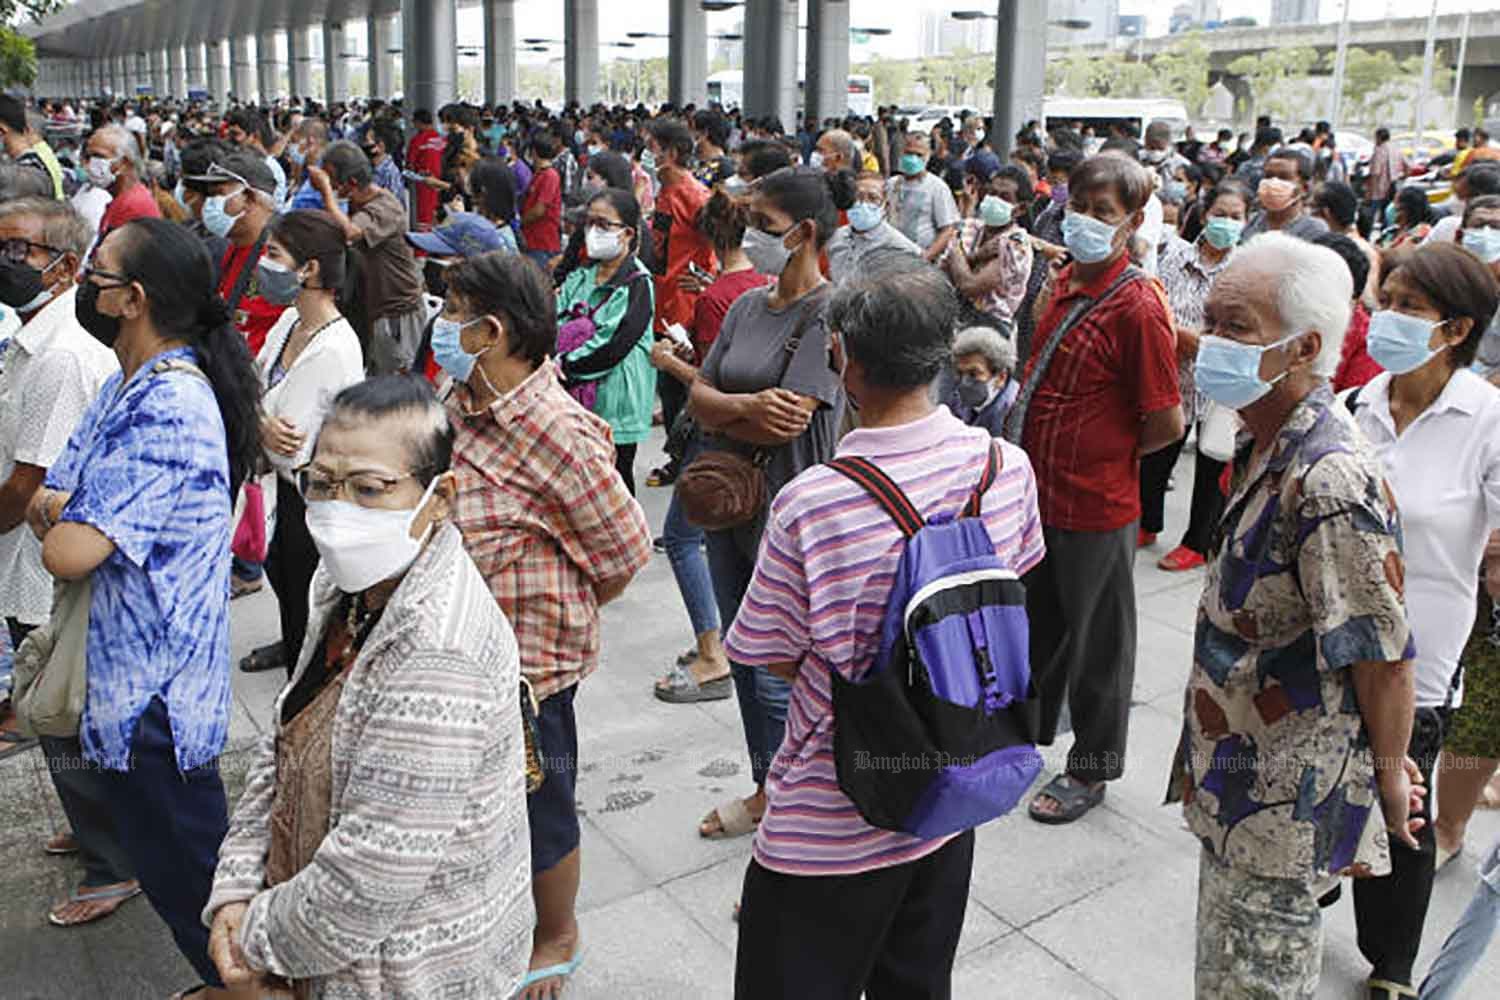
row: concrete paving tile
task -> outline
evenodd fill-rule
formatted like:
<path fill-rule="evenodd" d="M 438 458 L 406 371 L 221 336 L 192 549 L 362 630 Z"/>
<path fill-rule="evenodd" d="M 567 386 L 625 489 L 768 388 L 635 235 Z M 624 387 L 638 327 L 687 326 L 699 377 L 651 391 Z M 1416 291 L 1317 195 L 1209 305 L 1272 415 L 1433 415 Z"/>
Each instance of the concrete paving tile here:
<path fill-rule="evenodd" d="M 1011 933 L 959 959 L 955 966 L 952 996 L 961 1000 L 1006 1000 L 1026 998 L 1056 998 L 1070 1000 L 1109 1000 L 1113 995 L 1088 980 L 1075 968 L 1022 933 Z M 1120 994 L 1133 997 L 1140 994 Z"/>
<path fill-rule="evenodd" d="M 1141 615 L 1138 619 L 1136 667 L 1133 690 L 1133 699 L 1138 702 L 1152 702 L 1169 693 L 1181 695 L 1192 666 L 1193 639 L 1189 633 Z"/>
<path fill-rule="evenodd" d="M 567 1000 L 699 1000 L 732 995 L 733 953 L 708 934 L 665 891 L 654 889 L 581 915 L 580 922 L 585 959 L 566 992 Z"/>
<path fill-rule="evenodd" d="M 578 903 L 579 913 L 599 908 L 652 888 L 652 881 L 588 816 L 581 819 L 581 840 L 582 874 Z"/>

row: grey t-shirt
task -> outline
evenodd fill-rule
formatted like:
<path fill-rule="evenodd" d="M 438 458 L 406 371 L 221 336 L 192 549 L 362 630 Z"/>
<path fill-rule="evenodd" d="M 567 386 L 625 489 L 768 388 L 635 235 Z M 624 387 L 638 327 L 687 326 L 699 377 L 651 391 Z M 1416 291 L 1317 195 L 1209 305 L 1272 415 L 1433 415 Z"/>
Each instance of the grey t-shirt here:
<path fill-rule="evenodd" d="M 942 180 L 932 173 L 925 171 L 915 179 L 900 175 L 890 178 L 887 184 L 887 200 L 891 208 L 891 224 L 925 252 L 935 240 L 939 231 L 947 227 L 957 225 L 961 218 L 951 191 Z"/>
<path fill-rule="evenodd" d="M 829 276 L 836 286 L 857 275 L 866 255 L 882 250 L 905 251 L 917 256 L 921 256 L 921 249 L 888 222 L 884 221 L 867 232 L 861 233 L 846 225 L 837 229 L 825 248 L 829 264 Z"/>
<path fill-rule="evenodd" d="M 841 379 L 830 369 L 827 328 L 824 316 L 832 291 L 826 286 L 778 312 L 769 308 L 769 288 L 752 289 L 739 297 L 726 314 L 720 332 L 701 368 L 702 377 L 721 392 L 750 394 L 777 386 L 820 401 L 807 430 L 797 439 L 773 449 L 765 470 L 770 498 L 805 469 L 832 459 L 845 400 Z M 788 343 L 808 310 L 814 311 L 783 379 L 778 380 Z M 756 447 L 715 434 L 706 434 L 705 447 L 733 450 L 749 456 Z"/>
<path fill-rule="evenodd" d="M 1291 223 L 1280 230 L 1284 234 L 1307 241 L 1312 240 L 1328 231 L 1325 222 L 1304 213 Z M 1243 243 L 1255 236 L 1268 231 L 1265 212 L 1261 211 L 1256 213 L 1242 231 L 1240 242 Z"/>

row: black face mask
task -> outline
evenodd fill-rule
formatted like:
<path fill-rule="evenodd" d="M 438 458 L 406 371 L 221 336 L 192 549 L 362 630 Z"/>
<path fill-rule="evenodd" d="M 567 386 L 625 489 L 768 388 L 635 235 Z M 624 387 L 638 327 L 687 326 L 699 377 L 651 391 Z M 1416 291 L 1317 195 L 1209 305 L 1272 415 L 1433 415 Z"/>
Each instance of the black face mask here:
<path fill-rule="evenodd" d="M 447 292 L 446 277 L 446 268 L 434 261 L 428 261 L 424 266 L 424 282 L 428 293 L 438 298 L 444 298 Z"/>
<path fill-rule="evenodd" d="M 120 333 L 121 317 L 106 315 L 98 312 L 98 299 L 102 288 L 91 280 L 84 280 L 79 287 L 75 302 L 75 317 L 81 326 L 104 346 L 112 348 Z"/>
<path fill-rule="evenodd" d="M 45 295 L 46 287 L 40 270 L 23 261 L 16 262 L 0 259 L 0 302 L 18 311 L 31 311 L 37 307 L 37 300 Z"/>

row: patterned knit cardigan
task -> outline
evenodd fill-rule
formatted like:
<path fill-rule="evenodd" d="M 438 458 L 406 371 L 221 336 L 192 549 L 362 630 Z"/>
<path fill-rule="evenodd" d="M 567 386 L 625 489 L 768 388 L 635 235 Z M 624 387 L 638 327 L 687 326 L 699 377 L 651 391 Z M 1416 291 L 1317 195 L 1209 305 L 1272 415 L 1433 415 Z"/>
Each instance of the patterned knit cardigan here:
<path fill-rule="evenodd" d="M 263 740 L 224 842 L 204 922 L 226 903 L 249 900 L 240 943 L 250 967 L 312 982 L 314 996 L 331 1000 L 348 998 L 482 1000 L 512 996 L 527 968 L 533 924 L 517 645 L 510 627 L 464 549 L 456 527 L 440 525 L 399 586 L 352 668 L 340 698 L 332 736 L 332 829 L 306 869 L 272 889 L 263 886 L 271 807 L 276 793 L 274 739 Z M 296 677 L 305 670 L 340 594 L 320 567 L 312 586 L 314 606 Z M 278 725 L 289 684 L 278 698 L 273 715 Z"/>

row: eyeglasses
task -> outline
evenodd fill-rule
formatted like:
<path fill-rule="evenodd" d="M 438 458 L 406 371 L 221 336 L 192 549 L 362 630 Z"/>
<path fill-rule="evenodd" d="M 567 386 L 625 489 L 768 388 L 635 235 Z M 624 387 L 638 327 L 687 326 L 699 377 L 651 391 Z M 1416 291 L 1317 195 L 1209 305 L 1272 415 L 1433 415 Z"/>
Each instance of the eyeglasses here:
<path fill-rule="evenodd" d="M 27 240 L 23 238 L 0 239 L 0 260 L 12 263 L 21 263 L 28 257 L 33 248 L 43 250 L 56 257 L 65 252 L 49 245 Z"/>
<path fill-rule="evenodd" d="M 586 227 L 595 227 L 613 231 L 629 228 L 625 223 L 606 219 L 599 217 L 591 216 L 586 218 L 585 223 Z"/>
<path fill-rule="evenodd" d="M 419 478 L 415 472 L 399 476 L 386 476 L 371 472 L 361 472 L 342 477 L 335 477 L 322 470 L 310 467 L 304 467 L 297 471 L 297 486 L 304 500 L 308 502 L 319 502 L 333 500 L 345 493 L 356 503 L 362 506 L 376 506 L 404 481 Z"/>
<path fill-rule="evenodd" d="M 103 289 L 107 289 L 127 286 L 132 283 L 133 279 L 126 275 L 101 269 L 91 266 L 86 266 L 80 271 L 79 281 L 88 281 L 96 276 L 105 279 L 108 283 L 96 283 Z"/>

